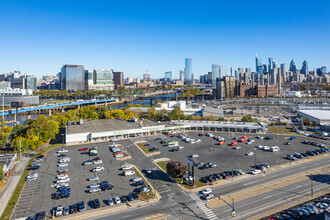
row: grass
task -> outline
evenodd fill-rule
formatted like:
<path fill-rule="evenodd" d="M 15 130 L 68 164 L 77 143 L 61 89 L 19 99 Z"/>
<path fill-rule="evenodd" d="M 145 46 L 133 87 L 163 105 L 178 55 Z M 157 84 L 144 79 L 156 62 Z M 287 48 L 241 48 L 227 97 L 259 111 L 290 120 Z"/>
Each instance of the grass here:
<path fill-rule="evenodd" d="M 159 162 L 157 162 L 157 166 L 158 165 L 165 171 L 163 172 L 167 172 L 167 170 L 166 163 L 163 161 Z"/>
<path fill-rule="evenodd" d="M 188 189 L 192 189 L 204 186 L 207 184 L 201 182 L 201 181 L 195 179 L 194 184 L 195 182 L 195 186 L 192 186 L 188 184 L 184 179 L 182 183 L 182 178 L 174 178 L 178 184 L 179 184 L 184 187 Z"/>
<path fill-rule="evenodd" d="M 268 129 L 273 133 L 282 134 L 297 135 L 296 133 L 292 132 L 288 129 L 285 127 L 275 127 L 269 126 Z"/>
<path fill-rule="evenodd" d="M 21 177 L 9 201 L 0 219 L 3 220 L 9 220 L 17 203 L 23 189 L 26 181 L 26 177 L 28 176 L 30 167 L 36 157 L 32 157 L 29 162 L 27 166 L 23 172 Z M 42 155 L 44 155 L 49 151 L 55 148 L 62 146 L 62 144 L 56 144 L 48 146 L 46 149 L 45 149 L 38 153 L 37 156 Z"/>
<path fill-rule="evenodd" d="M 142 150 L 144 151 L 142 152 L 149 153 L 150 153 L 150 151 L 146 146 L 145 147 L 143 143 L 137 143 L 137 146 Z"/>

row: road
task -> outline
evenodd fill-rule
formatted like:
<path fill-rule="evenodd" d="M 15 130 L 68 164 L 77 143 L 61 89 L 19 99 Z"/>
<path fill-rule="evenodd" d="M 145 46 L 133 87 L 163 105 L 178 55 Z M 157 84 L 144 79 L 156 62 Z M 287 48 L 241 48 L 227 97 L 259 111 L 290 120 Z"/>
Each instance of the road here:
<path fill-rule="evenodd" d="M 174 182 L 169 179 L 167 175 L 160 171 L 157 171 L 157 175 L 154 182 L 152 176 L 146 176 L 160 193 L 161 199 L 159 202 L 145 207 L 137 208 L 103 216 L 94 219 L 149 219 L 156 218 L 160 214 L 165 217 L 158 217 L 157 219 L 225 219 L 227 215 L 231 218 L 230 207 L 222 207 L 212 210 L 205 207 L 203 202 L 193 193 L 189 194 L 182 191 L 178 188 Z M 305 180 L 253 197 L 238 202 L 234 205 L 242 219 L 280 205 L 285 204 L 288 200 L 284 198 L 294 199 L 306 196 L 310 190 L 310 180 Z M 213 189 L 216 195 L 225 195 L 242 190 L 247 189 L 257 184 L 270 182 L 276 180 L 276 178 L 285 178 L 300 172 L 305 172 L 309 170 L 328 165 L 330 157 L 312 161 L 296 166 L 292 166 L 270 173 L 265 176 L 260 175 L 253 178 L 249 178 L 221 186 Z M 128 141 L 125 145 L 130 147 L 127 148 L 131 155 L 136 155 L 134 162 L 140 169 L 147 168 L 151 168 L 155 167 L 150 159 L 146 159 L 142 152 L 132 145 L 132 142 Z M 329 190 L 329 180 L 322 181 L 314 181 L 315 193 L 322 190 Z M 162 186 L 163 190 L 158 189 Z"/>

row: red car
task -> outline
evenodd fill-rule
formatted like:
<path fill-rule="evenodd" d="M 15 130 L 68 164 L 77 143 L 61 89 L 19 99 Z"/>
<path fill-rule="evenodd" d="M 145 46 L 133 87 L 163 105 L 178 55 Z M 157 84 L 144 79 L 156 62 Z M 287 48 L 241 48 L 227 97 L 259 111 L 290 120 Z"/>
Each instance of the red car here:
<path fill-rule="evenodd" d="M 64 172 L 59 172 L 60 175 L 66 174 L 70 174 L 69 173 L 68 171 L 62 171 Z"/>
<path fill-rule="evenodd" d="M 218 145 L 222 145 L 226 143 L 222 141 L 218 143 L 220 144 Z"/>
<path fill-rule="evenodd" d="M 237 145 L 237 142 L 233 142 L 232 141 L 231 146 Z"/>
<path fill-rule="evenodd" d="M 243 142 L 247 142 L 247 139 L 242 139 L 239 141 Z"/>
<path fill-rule="evenodd" d="M 87 151 L 89 149 L 87 148 L 83 148 L 79 149 L 79 151 Z"/>

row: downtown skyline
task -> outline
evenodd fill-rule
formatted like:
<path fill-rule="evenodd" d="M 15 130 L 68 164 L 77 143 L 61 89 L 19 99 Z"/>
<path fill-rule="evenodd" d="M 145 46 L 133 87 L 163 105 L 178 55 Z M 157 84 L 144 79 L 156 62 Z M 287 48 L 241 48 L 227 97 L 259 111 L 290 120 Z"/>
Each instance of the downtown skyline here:
<path fill-rule="evenodd" d="M 189 57 L 194 59 L 193 70 L 195 80 L 200 75 L 212 71 L 212 64 L 227 66 L 227 74 L 230 68 L 249 67 L 254 71 L 254 59 L 256 52 L 264 63 L 271 57 L 279 64 L 284 63 L 288 67 L 292 58 L 300 70 L 303 61 L 307 60 L 310 71 L 323 66 L 330 67 L 329 59 L 330 43 L 326 36 L 329 36 L 330 17 L 326 12 L 330 7 L 330 3 L 324 1 L 310 2 L 306 1 L 292 2 L 279 1 L 275 4 L 262 4 L 260 0 L 253 4 L 220 2 L 213 1 L 200 4 L 198 8 L 195 1 L 183 1 L 174 5 L 174 1 L 159 5 L 151 1 L 140 4 L 128 1 L 128 6 L 124 3 L 111 3 L 104 1 L 99 1 L 95 4 L 85 1 L 74 1 L 68 2 L 60 1 L 56 4 L 39 1 L 33 1 L 29 4 L 19 1 L 4 1 L 0 10 L 0 28 L 10 34 L 0 36 L 0 45 L 2 49 L 0 72 L 4 73 L 16 70 L 38 76 L 57 74 L 63 64 L 82 64 L 87 69 L 100 68 L 111 69 L 124 72 L 126 76 L 141 77 L 147 71 L 152 74 L 152 78 L 161 78 L 166 71 L 172 71 L 174 78 L 179 78 L 179 70 L 184 70 L 185 64 L 184 59 Z M 219 14 L 216 8 L 223 8 Z M 280 16 L 274 16 L 280 12 Z"/>

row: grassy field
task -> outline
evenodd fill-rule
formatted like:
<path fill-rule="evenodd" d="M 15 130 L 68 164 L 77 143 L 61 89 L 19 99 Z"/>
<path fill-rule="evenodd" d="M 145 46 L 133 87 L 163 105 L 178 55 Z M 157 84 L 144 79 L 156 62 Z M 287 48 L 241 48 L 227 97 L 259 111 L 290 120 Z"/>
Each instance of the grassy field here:
<path fill-rule="evenodd" d="M 143 143 L 137 143 L 137 146 L 146 153 L 150 153 L 149 149 L 145 146 L 144 145 Z"/>
<path fill-rule="evenodd" d="M 296 133 L 292 132 L 288 129 L 285 127 L 275 127 L 269 126 L 268 128 L 272 133 L 283 134 L 297 135 Z"/>
<path fill-rule="evenodd" d="M 194 184 L 195 182 L 195 186 L 192 186 L 188 184 L 184 179 L 182 182 L 182 178 L 174 178 L 177 182 L 179 184 L 184 187 L 188 189 L 191 189 L 199 187 L 206 185 L 206 184 L 201 182 L 201 181 L 195 179 Z"/>
<path fill-rule="evenodd" d="M 157 162 L 157 166 L 158 165 L 166 172 L 167 172 L 166 163 L 163 161 L 159 162 Z"/>

